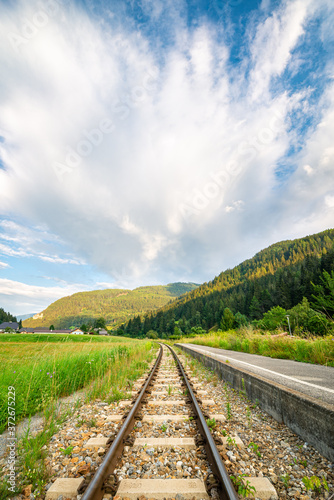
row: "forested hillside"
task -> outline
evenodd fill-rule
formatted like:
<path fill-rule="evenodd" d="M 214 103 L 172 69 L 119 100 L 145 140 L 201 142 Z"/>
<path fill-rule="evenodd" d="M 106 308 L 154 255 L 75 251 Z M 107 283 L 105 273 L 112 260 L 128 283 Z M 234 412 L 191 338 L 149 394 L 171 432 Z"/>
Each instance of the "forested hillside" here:
<path fill-rule="evenodd" d="M 198 285 L 191 283 L 173 283 L 165 286 L 153 286 L 141 287 L 134 290 L 120 289 L 110 289 L 77 293 L 70 296 L 59 299 L 42 312 L 43 315 L 37 319 L 30 318 L 22 322 L 25 327 L 35 327 L 52 325 L 56 328 L 68 328 L 72 326 L 79 326 L 83 324 L 93 324 L 96 319 L 103 317 L 106 321 L 107 325 L 115 326 L 133 317 L 137 314 L 144 314 L 159 308 L 183 294 L 191 290 L 195 289 Z"/>
<path fill-rule="evenodd" d="M 323 270 L 329 272 L 334 271 L 334 230 L 332 229 L 315 235 L 291 241 L 285 241 L 272 245 L 234 268 L 223 272 L 212 281 L 204 284 L 152 315 L 141 318 L 137 317 L 120 330 L 121 335 L 123 331 L 129 335 L 144 335 L 150 330 L 154 330 L 161 334 L 173 335 L 176 326 L 184 333 L 188 333 L 192 327 L 200 327 L 206 330 L 220 324 L 225 310 L 227 307 L 235 314 L 243 315 L 249 320 L 259 319 L 274 306 L 290 309 L 300 303 L 305 296 L 312 303 L 314 291 L 312 283 L 320 285 Z"/>
<path fill-rule="evenodd" d="M 6 311 L 2 308 L 0 308 L 0 323 L 4 322 L 15 321 L 15 322 L 17 321 L 16 317 L 12 315 L 8 312 L 4 312 Z"/>

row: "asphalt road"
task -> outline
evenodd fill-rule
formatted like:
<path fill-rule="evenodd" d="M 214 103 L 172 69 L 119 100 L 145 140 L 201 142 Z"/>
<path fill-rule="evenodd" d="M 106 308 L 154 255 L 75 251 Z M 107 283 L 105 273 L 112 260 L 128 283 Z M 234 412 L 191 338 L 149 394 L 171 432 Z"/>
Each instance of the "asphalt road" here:
<path fill-rule="evenodd" d="M 217 359 L 225 362 L 228 360 L 231 366 L 245 370 L 261 376 L 269 381 L 272 381 L 317 399 L 321 402 L 328 403 L 334 405 L 334 368 L 288 360 L 276 359 L 263 356 L 203 346 L 192 344 L 182 344 L 198 351 L 213 356 Z"/>

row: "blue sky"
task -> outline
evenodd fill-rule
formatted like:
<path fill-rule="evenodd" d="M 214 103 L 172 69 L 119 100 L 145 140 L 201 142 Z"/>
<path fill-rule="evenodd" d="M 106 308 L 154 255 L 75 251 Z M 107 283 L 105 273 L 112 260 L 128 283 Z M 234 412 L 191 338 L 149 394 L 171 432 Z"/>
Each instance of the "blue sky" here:
<path fill-rule="evenodd" d="M 204 282 L 277 241 L 305 236 L 334 226 L 334 34 L 334 8 L 332 0 L 272 0 L 152 1 L 39 0 L 7 2 L 1 1 L 0 34 L 0 306 L 15 314 L 37 313 L 58 298 L 80 291 L 114 287 L 126 288 L 180 281 Z"/>

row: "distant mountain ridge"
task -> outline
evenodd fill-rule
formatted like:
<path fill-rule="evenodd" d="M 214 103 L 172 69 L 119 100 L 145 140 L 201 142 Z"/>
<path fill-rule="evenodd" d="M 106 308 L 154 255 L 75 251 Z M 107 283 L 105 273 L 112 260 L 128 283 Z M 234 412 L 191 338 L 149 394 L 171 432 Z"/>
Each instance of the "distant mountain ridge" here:
<path fill-rule="evenodd" d="M 22 321 L 31 317 L 35 315 L 37 313 L 29 313 L 31 314 L 18 315 L 16 316 L 17 320 L 18 321 L 22 320 Z"/>
<path fill-rule="evenodd" d="M 95 320 L 101 317 L 105 318 L 107 325 L 114 327 L 130 319 L 136 315 L 151 312 L 163 306 L 182 295 L 200 286 L 193 283 L 183 283 L 179 282 L 166 285 L 140 287 L 133 290 L 123 289 L 110 289 L 82 292 L 76 293 L 70 296 L 62 298 L 52 303 L 42 312 L 34 315 L 36 319 L 30 318 L 23 320 L 23 326 L 28 327 L 48 327 L 52 325 L 57 329 L 91 323 Z"/>
<path fill-rule="evenodd" d="M 222 272 L 210 282 L 205 283 L 146 317 L 137 318 L 121 328 L 128 335 L 135 335 L 135 330 L 144 335 L 150 330 L 156 330 L 161 336 L 165 331 L 169 335 L 173 334 L 175 325 L 183 332 L 189 333 L 192 327 L 200 327 L 207 330 L 220 324 L 225 308 L 229 308 L 234 314 L 238 313 L 245 316 L 248 320 L 259 319 L 272 307 L 278 305 L 286 309 L 290 309 L 302 301 L 304 296 L 311 302 L 314 291 L 312 283 L 319 284 L 321 274 L 324 270 L 328 272 L 334 271 L 334 229 L 329 229 L 320 233 L 293 240 L 281 241 L 270 246 L 233 268 Z"/>

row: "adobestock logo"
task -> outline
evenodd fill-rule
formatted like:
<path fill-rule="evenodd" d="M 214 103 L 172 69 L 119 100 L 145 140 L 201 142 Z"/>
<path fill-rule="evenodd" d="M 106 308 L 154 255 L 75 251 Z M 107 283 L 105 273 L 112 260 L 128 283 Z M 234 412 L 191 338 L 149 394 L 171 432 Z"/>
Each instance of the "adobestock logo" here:
<path fill-rule="evenodd" d="M 79 141 L 75 147 L 67 146 L 66 151 L 67 151 L 64 163 L 54 162 L 53 167 L 57 177 L 61 182 L 63 179 L 63 175 L 72 171 L 80 165 L 83 159 L 91 154 L 94 148 L 102 144 L 104 137 L 114 131 L 115 127 L 111 119 L 105 118 L 99 124 L 98 128 L 91 129 L 90 131 L 84 130 L 82 133 L 83 138 Z"/>
<path fill-rule="evenodd" d="M 40 3 L 41 7 L 38 11 L 37 9 L 30 19 L 26 18 L 22 18 L 22 23 L 18 32 L 9 32 L 7 36 L 13 48 L 17 52 L 19 52 L 19 48 L 26 45 L 30 41 L 35 38 L 40 30 L 46 27 L 52 17 L 59 13 L 61 8 L 68 4 L 68 0 L 48 0 Z"/>
<path fill-rule="evenodd" d="M 150 93 L 154 92 L 157 88 L 158 68 L 150 68 L 144 77 L 141 85 L 134 86 L 129 92 L 116 102 L 113 108 L 113 118 L 106 117 L 100 121 L 98 126 L 89 130 L 83 130 L 81 133 L 81 138 L 76 145 L 66 146 L 66 152 L 64 161 L 60 162 L 56 161 L 53 164 L 53 169 L 59 181 L 63 183 L 63 176 L 72 172 L 82 163 L 83 159 L 88 157 L 93 151 L 103 143 L 105 136 L 111 134 L 116 128 L 116 117 L 121 121 L 128 119 L 131 114 L 131 110 L 136 108 L 143 104 Z"/>
<path fill-rule="evenodd" d="M 235 159 L 227 163 L 225 167 L 210 174 L 210 179 L 200 188 L 194 189 L 191 195 L 186 196 L 186 201 L 179 204 L 178 209 L 182 217 L 186 219 L 194 215 L 198 215 L 216 200 L 220 197 L 222 203 L 223 196 L 223 192 L 230 188 L 233 182 L 251 162 L 273 142 L 281 130 L 285 115 L 281 110 L 274 109 L 267 126 L 260 128 L 256 134 L 248 140 L 240 142 L 235 152 Z"/>

